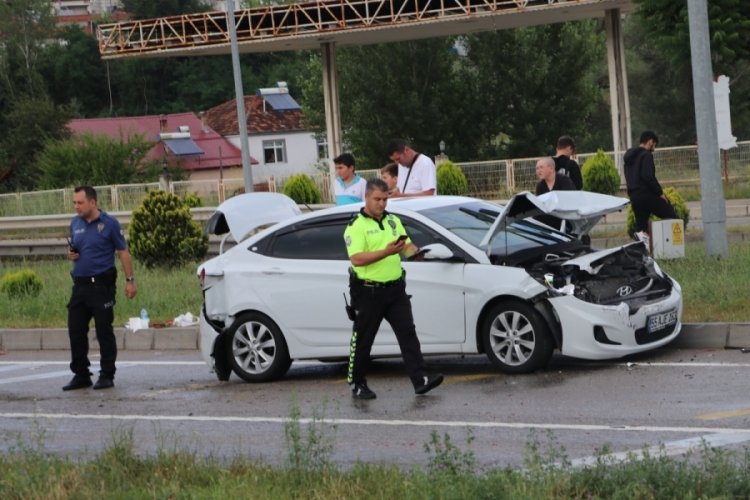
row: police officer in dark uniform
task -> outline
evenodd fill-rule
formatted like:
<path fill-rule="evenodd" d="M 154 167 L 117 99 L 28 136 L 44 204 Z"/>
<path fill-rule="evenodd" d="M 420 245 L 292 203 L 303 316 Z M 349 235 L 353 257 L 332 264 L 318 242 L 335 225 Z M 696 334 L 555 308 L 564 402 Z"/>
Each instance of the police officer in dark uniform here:
<path fill-rule="evenodd" d="M 89 348 L 88 335 L 90 319 L 94 318 L 97 339 L 100 346 L 100 375 L 93 389 L 106 389 L 114 386 L 115 365 L 117 350 L 113 327 L 117 274 L 114 258 L 116 252 L 122 264 L 126 279 L 125 294 L 130 300 L 137 294 L 130 255 L 118 221 L 97 207 L 97 194 L 92 186 L 79 186 L 74 189 L 74 204 L 77 215 L 71 220 L 68 259 L 73 261 L 72 277 L 73 281 L 72 295 L 68 307 L 68 326 L 71 349 L 70 369 L 75 374 L 71 381 L 63 387 L 64 391 L 86 388 L 92 385 L 88 352 Z"/>
<path fill-rule="evenodd" d="M 365 205 L 345 230 L 344 238 L 352 266 L 350 270 L 350 290 L 352 305 L 356 313 L 350 347 L 348 382 L 352 388 L 353 397 L 357 399 L 373 399 L 377 396 L 367 385 L 365 374 L 369 365 L 371 348 L 382 320 L 386 319 L 393 329 L 398 341 L 407 371 L 417 394 L 424 394 L 442 383 L 443 375 L 427 375 L 413 318 L 410 299 L 406 292 L 405 274 L 401 266 L 400 254 L 413 257 L 419 250 L 411 243 L 399 218 L 385 210 L 388 197 L 388 186 L 382 179 L 374 179 L 367 182 L 365 196 Z"/>

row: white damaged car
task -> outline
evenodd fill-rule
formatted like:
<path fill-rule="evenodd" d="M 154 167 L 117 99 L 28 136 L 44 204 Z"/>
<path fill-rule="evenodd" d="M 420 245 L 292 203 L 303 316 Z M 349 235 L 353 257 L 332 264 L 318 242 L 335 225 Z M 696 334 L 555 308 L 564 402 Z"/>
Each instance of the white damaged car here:
<path fill-rule="evenodd" d="M 468 197 L 441 196 L 393 199 L 386 208 L 400 217 L 414 244 L 428 250 L 422 262 L 403 261 L 418 335 L 424 354 L 484 354 L 504 373 L 528 373 L 545 366 L 556 349 L 564 355 L 591 360 L 612 359 L 660 347 L 674 339 L 681 330 L 682 298 L 679 284 L 660 269 L 641 241 L 605 250 L 592 250 L 587 233 L 604 214 L 624 209 L 627 199 L 579 191 L 550 192 L 539 197 L 520 192 L 504 206 Z M 284 375 L 293 360 L 346 360 L 353 326 L 345 311 L 349 263 L 343 238 L 344 228 L 362 205 L 346 205 L 303 214 L 291 199 L 277 193 L 251 193 L 232 198 L 221 205 L 206 226 L 209 233 L 230 235 L 238 244 L 199 266 L 198 274 L 204 298 L 200 319 L 200 343 L 203 356 L 221 380 L 227 380 L 232 371 L 248 382 L 270 381 Z M 396 337 L 385 321 L 372 349 L 372 357 L 400 356 Z M 555 217 L 563 231 L 544 225 L 534 218 Z"/>

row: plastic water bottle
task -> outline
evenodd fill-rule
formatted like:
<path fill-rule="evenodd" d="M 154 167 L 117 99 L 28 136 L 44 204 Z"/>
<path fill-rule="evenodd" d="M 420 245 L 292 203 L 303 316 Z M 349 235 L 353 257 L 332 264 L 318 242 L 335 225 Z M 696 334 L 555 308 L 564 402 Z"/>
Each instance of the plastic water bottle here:
<path fill-rule="evenodd" d="M 149 316 L 147 310 L 143 307 L 140 312 L 141 329 L 142 328 L 149 328 Z"/>

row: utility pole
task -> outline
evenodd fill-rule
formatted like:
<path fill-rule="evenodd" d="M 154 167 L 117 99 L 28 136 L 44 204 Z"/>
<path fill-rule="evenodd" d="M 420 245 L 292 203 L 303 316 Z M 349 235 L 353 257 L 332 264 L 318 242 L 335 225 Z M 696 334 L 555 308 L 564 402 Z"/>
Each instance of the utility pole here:
<path fill-rule="evenodd" d="M 245 108 L 244 96 L 239 59 L 239 52 L 236 31 L 234 8 L 234 0 L 226 0 L 227 21 L 230 37 L 231 53 L 234 81 L 236 97 L 237 111 L 240 139 L 242 162 L 245 192 L 248 193 L 253 192 L 253 183 L 248 140 L 247 123 Z"/>
<path fill-rule="evenodd" d="M 720 163 L 713 83 L 713 75 L 711 58 L 707 4 L 706 0 L 688 0 L 689 29 L 697 137 L 698 143 L 699 165 L 701 188 L 701 203 L 704 233 L 704 248 L 707 256 L 724 258 L 728 258 L 728 246 L 726 230 L 726 209 L 721 176 Z"/>

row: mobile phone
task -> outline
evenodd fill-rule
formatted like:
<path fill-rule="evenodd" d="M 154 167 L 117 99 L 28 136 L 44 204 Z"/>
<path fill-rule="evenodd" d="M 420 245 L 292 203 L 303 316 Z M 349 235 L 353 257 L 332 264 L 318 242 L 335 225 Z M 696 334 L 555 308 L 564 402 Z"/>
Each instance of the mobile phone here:
<path fill-rule="evenodd" d="M 74 246 L 72 241 L 68 236 L 67 241 L 70 251 L 74 253 L 78 253 L 78 249 Z"/>
<path fill-rule="evenodd" d="M 400 235 L 397 239 L 397 241 L 404 241 L 409 237 L 406 235 Z"/>

